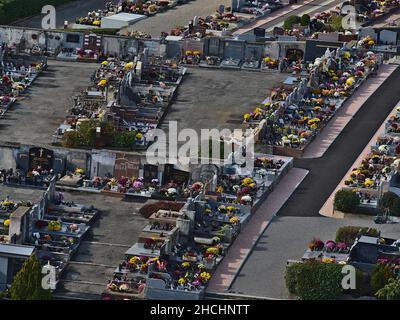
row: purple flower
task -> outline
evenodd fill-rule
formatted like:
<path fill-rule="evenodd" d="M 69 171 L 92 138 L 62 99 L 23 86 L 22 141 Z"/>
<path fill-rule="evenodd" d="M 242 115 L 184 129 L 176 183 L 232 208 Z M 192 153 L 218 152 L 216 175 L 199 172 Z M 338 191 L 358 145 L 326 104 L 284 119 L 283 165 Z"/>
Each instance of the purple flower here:
<path fill-rule="evenodd" d="M 336 243 L 334 241 L 330 240 L 328 241 L 327 241 L 325 245 L 327 249 L 332 251 L 333 250 L 335 249 L 336 245 Z"/>
<path fill-rule="evenodd" d="M 347 247 L 346 243 L 342 242 L 338 242 L 340 243 L 337 243 L 336 247 L 340 250 L 344 250 L 348 248 Z"/>
<path fill-rule="evenodd" d="M 143 183 L 141 181 L 137 180 L 133 183 L 133 188 L 138 189 L 142 188 L 143 187 Z"/>

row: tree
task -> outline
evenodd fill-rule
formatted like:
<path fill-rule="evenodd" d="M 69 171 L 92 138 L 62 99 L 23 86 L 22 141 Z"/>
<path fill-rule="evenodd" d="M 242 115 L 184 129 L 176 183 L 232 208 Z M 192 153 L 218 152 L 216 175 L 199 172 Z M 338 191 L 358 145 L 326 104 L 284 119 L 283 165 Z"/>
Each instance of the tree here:
<path fill-rule="evenodd" d="M 41 272 L 42 268 L 39 261 L 36 256 L 37 255 L 33 255 L 26 260 L 21 269 L 16 275 L 10 290 L 12 300 L 47 300 L 51 298 L 51 294 L 50 290 L 46 290 L 42 288 L 42 280 L 43 276 Z"/>
<path fill-rule="evenodd" d="M 358 195 L 354 192 L 350 190 L 340 190 L 335 194 L 334 201 L 334 207 L 335 209 L 346 213 L 350 213 L 354 212 L 357 207 L 360 203 L 360 199 Z"/>

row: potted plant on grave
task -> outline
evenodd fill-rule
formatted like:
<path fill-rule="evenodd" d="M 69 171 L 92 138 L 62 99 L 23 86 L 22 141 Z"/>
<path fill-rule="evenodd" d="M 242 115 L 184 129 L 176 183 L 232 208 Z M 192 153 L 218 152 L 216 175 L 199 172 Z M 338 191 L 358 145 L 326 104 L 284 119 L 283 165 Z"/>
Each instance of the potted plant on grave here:
<path fill-rule="evenodd" d="M 311 242 L 308 245 L 309 250 L 314 251 L 321 251 L 324 247 L 324 242 L 317 238 L 313 238 Z"/>

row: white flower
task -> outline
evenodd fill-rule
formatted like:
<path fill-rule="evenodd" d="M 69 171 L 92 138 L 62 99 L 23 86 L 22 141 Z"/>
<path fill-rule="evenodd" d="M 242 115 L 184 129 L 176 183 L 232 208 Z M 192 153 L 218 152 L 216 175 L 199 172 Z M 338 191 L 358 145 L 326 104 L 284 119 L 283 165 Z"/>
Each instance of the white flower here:
<path fill-rule="evenodd" d="M 169 195 L 173 195 L 177 193 L 177 190 L 174 188 L 169 188 L 168 187 L 167 192 Z"/>
<path fill-rule="evenodd" d="M 267 173 L 268 172 L 264 169 L 261 169 L 257 171 L 257 175 L 258 174 L 261 176 L 265 176 Z"/>
<path fill-rule="evenodd" d="M 251 202 L 252 200 L 251 196 L 247 195 L 243 196 L 242 195 L 241 200 L 242 200 L 246 202 Z"/>
<path fill-rule="evenodd" d="M 387 145 L 382 145 L 378 147 L 378 150 L 381 152 L 385 153 L 389 151 L 389 146 Z"/>

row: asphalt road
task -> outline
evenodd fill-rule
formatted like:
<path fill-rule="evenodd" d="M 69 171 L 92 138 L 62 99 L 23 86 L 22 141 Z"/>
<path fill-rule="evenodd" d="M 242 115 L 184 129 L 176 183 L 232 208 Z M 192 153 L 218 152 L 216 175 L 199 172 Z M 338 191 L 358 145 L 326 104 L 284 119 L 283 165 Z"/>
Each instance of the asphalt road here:
<path fill-rule="evenodd" d="M 65 19 L 70 23 L 75 21 L 75 19 L 82 16 L 86 16 L 88 12 L 105 8 L 105 3 L 110 0 L 78 0 L 57 7 L 56 12 L 56 17 L 57 21 L 56 24 L 58 28 L 63 27 Z M 11 25 L 33 28 L 41 28 L 41 23 L 44 15 L 38 15 L 16 22 Z"/>

